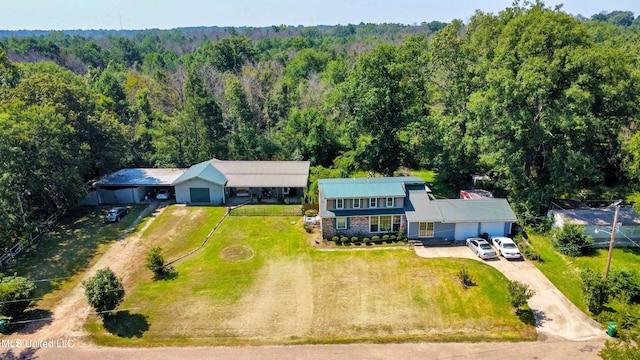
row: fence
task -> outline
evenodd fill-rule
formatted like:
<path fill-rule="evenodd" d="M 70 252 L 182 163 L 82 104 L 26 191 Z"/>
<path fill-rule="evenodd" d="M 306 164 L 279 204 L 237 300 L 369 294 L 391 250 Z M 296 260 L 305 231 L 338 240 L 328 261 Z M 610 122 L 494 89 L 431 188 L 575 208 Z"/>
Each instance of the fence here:
<path fill-rule="evenodd" d="M 302 216 L 303 214 L 302 210 L 298 207 L 281 207 L 259 206 L 252 207 L 246 206 L 241 207 L 230 210 L 229 215 L 232 216 Z"/>
<path fill-rule="evenodd" d="M 49 231 L 51 227 L 57 223 L 59 218 L 63 213 L 59 211 L 52 215 L 46 220 L 40 226 L 34 233 L 30 233 L 28 238 L 20 241 L 10 248 L 7 252 L 0 256 L 0 267 L 4 267 L 12 260 L 23 250 L 28 248 L 38 239 L 45 233 Z"/>

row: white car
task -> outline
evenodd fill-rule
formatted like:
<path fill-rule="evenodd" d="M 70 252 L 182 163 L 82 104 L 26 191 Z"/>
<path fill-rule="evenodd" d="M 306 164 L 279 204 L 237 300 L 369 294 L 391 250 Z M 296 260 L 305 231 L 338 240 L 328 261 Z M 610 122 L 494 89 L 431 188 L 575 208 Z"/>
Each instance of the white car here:
<path fill-rule="evenodd" d="M 466 244 L 478 257 L 482 259 L 486 259 L 497 258 L 497 254 L 491 246 L 487 241 L 481 238 L 466 238 Z"/>
<path fill-rule="evenodd" d="M 493 244 L 496 248 L 499 254 L 505 258 L 510 259 L 519 259 L 522 257 L 520 252 L 517 246 L 513 240 L 507 237 L 493 237 L 492 240 Z"/>
<path fill-rule="evenodd" d="M 156 199 L 160 200 L 164 200 L 168 199 L 172 196 L 172 192 L 168 189 L 161 189 L 157 192 L 156 197 Z"/>

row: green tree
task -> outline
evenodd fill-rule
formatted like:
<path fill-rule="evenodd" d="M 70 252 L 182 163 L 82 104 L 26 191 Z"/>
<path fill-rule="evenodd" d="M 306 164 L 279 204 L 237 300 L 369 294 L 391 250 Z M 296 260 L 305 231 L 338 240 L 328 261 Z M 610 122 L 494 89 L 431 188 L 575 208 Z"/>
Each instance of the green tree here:
<path fill-rule="evenodd" d="M 159 277 L 165 273 L 165 269 L 164 266 L 165 262 L 164 258 L 161 253 L 162 249 L 159 247 L 152 247 L 147 254 L 145 266 L 151 271 L 153 272 L 155 278 Z"/>
<path fill-rule="evenodd" d="M 256 56 L 257 52 L 252 41 L 244 36 L 235 35 L 215 42 L 206 42 L 200 50 L 205 62 L 213 65 L 222 72 L 228 71 L 238 73 L 245 62 L 250 61 Z"/>
<path fill-rule="evenodd" d="M 2 276 L 0 283 L 0 314 L 16 319 L 21 316 L 24 311 L 30 306 L 35 290 L 35 284 L 26 278 L 13 275 L 15 276 Z"/>
<path fill-rule="evenodd" d="M 528 285 L 518 281 L 509 281 L 508 287 L 509 299 L 511 304 L 516 310 L 518 313 L 522 307 L 527 304 L 528 300 L 535 295 L 535 290 L 530 289 Z"/>
<path fill-rule="evenodd" d="M 184 128 L 188 130 L 186 140 L 186 159 L 188 163 L 197 163 L 214 157 L 219 158 L 225 158 L 227 153 L 226 140 L 227 133 L 223 123 L 222 111 L 205 86 L 201 76 L 198 72 L 196 68 L 192 66 L 188 71 L 184 92 L 186 100 L 185 104 L 186 120 L 189 124 L 185 124 Z"/>
<path fill-rule="evenodd" d="M 601 313 L 604 305 L 608 301 L 609 295 L 609 291 L 606 280 L 604 278 L 602 273 L 594 271 L 590 269 L 582 270 L 581 277 L 582 285 L 581 285 L 584 298 L 590 312 L 596 315 Z"/>
<path fill-rule="evenodd" d="M 358 58 L 355 68 L 349 75 L 347 101 L 352 116 L 355 133 L 359 133 L 370 138 L 369 142 L 364 151 L 360 156 L 368 170 L 381 173 L 385 175 L 392 175 L 397 168 L 403 164 L 403 154 L 399 136 L 399 131 L 408 123 L 417 93 L 414 88 L 410 86 L 410 74 L 403 65 L 401 54 L 395 46 L 387 44 L 383 44 L 376 47 L 369 53 L 365 54 Z"/>
<path fill-rule="evenodd" d="M 111 269 L 107 268 L 103 268 L 98 270 L 94 276 L 82 281 L 82 285 L 85 290 L 85 295 L 90 306 L 91 306 L 102 316 L 115 309 L 123 300 L 125 293 L 122 283 Z"/>
<path fill-rule="evenodd" d="M 591 247 L 594 243 L 593 239 L 589 236 L 585 234 L 584 227 L 574 224 L 564 224 L 562 228 L 557 228 L 552 232 L 553 245 L 558 251 L 565 255 L 574 257 L 587 254 L 591 252 Z"/>

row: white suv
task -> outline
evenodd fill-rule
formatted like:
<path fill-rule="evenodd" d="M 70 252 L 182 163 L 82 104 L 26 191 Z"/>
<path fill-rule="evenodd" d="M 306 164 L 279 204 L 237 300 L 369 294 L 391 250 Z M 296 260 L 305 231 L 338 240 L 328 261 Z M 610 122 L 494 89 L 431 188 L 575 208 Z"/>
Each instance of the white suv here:
<path fill-rule="evenodd" d="M 522 257 L 520 252 L 517 246 L 513 240 L 509 238 L 505 237 L 492 237 L 492 243 L 497 248 L 498 254 L 508 259 L 519 259 Z"/>

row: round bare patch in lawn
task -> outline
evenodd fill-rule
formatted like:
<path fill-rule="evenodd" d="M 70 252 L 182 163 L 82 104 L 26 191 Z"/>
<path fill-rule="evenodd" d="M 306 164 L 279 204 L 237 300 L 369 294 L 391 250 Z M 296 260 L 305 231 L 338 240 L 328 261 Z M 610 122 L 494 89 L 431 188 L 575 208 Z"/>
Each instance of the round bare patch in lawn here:
<path fill-rule="evenodd" d="M 224 248 L 220 252 L 220 257 L 228 261 L 233 262 L 238 262 L 247 261 L 251 259 L 255 256 L 254 250 L 250 247 L 242 245 L 235 245 Z"/>

